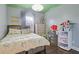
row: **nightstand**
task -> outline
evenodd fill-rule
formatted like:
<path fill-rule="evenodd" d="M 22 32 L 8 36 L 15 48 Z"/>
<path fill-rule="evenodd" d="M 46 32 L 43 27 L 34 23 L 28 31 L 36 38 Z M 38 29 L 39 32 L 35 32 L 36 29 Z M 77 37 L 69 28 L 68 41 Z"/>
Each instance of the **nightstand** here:
<path fill-rule="evenodd" d="M 51 46 L 54 45 L 58 46 L 57 45 L 58 41 L 58 36 L 57 36 L 55 31 L 49 31 L 47 35 L 47 39 L 49 40 Z"/>

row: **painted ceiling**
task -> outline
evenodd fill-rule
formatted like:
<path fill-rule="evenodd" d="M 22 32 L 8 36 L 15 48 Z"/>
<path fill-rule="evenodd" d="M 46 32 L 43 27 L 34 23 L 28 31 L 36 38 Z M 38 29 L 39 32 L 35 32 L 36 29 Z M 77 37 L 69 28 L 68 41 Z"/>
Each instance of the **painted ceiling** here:
<path fill-rule="evenodd" d="M 7 4 L 8 7 L 12 7 L 19 8 L 32 8 L 32 5 L 34 4 Z M 41 11 L 45 13 L 46 12 L 51 8 L 55 8 L 61 5 L 59 4 L 42 4 L 44 7 L 45 8 Z"/>

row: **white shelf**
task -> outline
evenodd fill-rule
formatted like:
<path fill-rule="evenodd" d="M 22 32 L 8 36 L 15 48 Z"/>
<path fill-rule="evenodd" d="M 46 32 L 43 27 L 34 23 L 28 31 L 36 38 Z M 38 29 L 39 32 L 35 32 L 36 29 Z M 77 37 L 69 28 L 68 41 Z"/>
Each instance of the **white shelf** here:
<path fill-rule="evenodd" d="M 70 41 L 72 37 L 69 35 L 71 35 L 71 31 L 60 31 L 58 35 L 59 35 L 58 38 L 58 45 L 61 49 L 62 48 L 66 50 L 70 50 L 71 49 L 70 46 L 71 45 Z M 64 45 L 69 45 L 67 46 Z"/>

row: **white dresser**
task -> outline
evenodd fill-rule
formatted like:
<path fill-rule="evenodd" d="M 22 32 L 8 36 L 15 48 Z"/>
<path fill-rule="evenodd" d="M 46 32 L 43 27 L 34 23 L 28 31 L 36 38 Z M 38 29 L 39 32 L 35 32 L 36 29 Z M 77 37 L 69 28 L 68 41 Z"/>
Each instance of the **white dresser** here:
<path fill-rule="evenodd" d="M 39 35 L 44 36 L 46 32 L 45 24 L 35 24 L 35 33 Z"/>

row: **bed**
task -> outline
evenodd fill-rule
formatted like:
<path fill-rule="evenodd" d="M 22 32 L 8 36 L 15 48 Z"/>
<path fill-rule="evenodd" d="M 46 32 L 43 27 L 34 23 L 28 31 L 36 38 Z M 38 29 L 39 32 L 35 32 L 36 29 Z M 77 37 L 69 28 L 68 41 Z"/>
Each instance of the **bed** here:
<path fill-rule="evenodd" d="M 37 47 L 50 45 L 49 41 L 43 37 L 33 33 L 28 33 L 30 34 L 17 34 L 11 35 L 9 34 L 4 38 L 0 41 L 0 54 L 15 54 L 22 51 L 27 51 L 33 49 L 35 49 Z"/>

